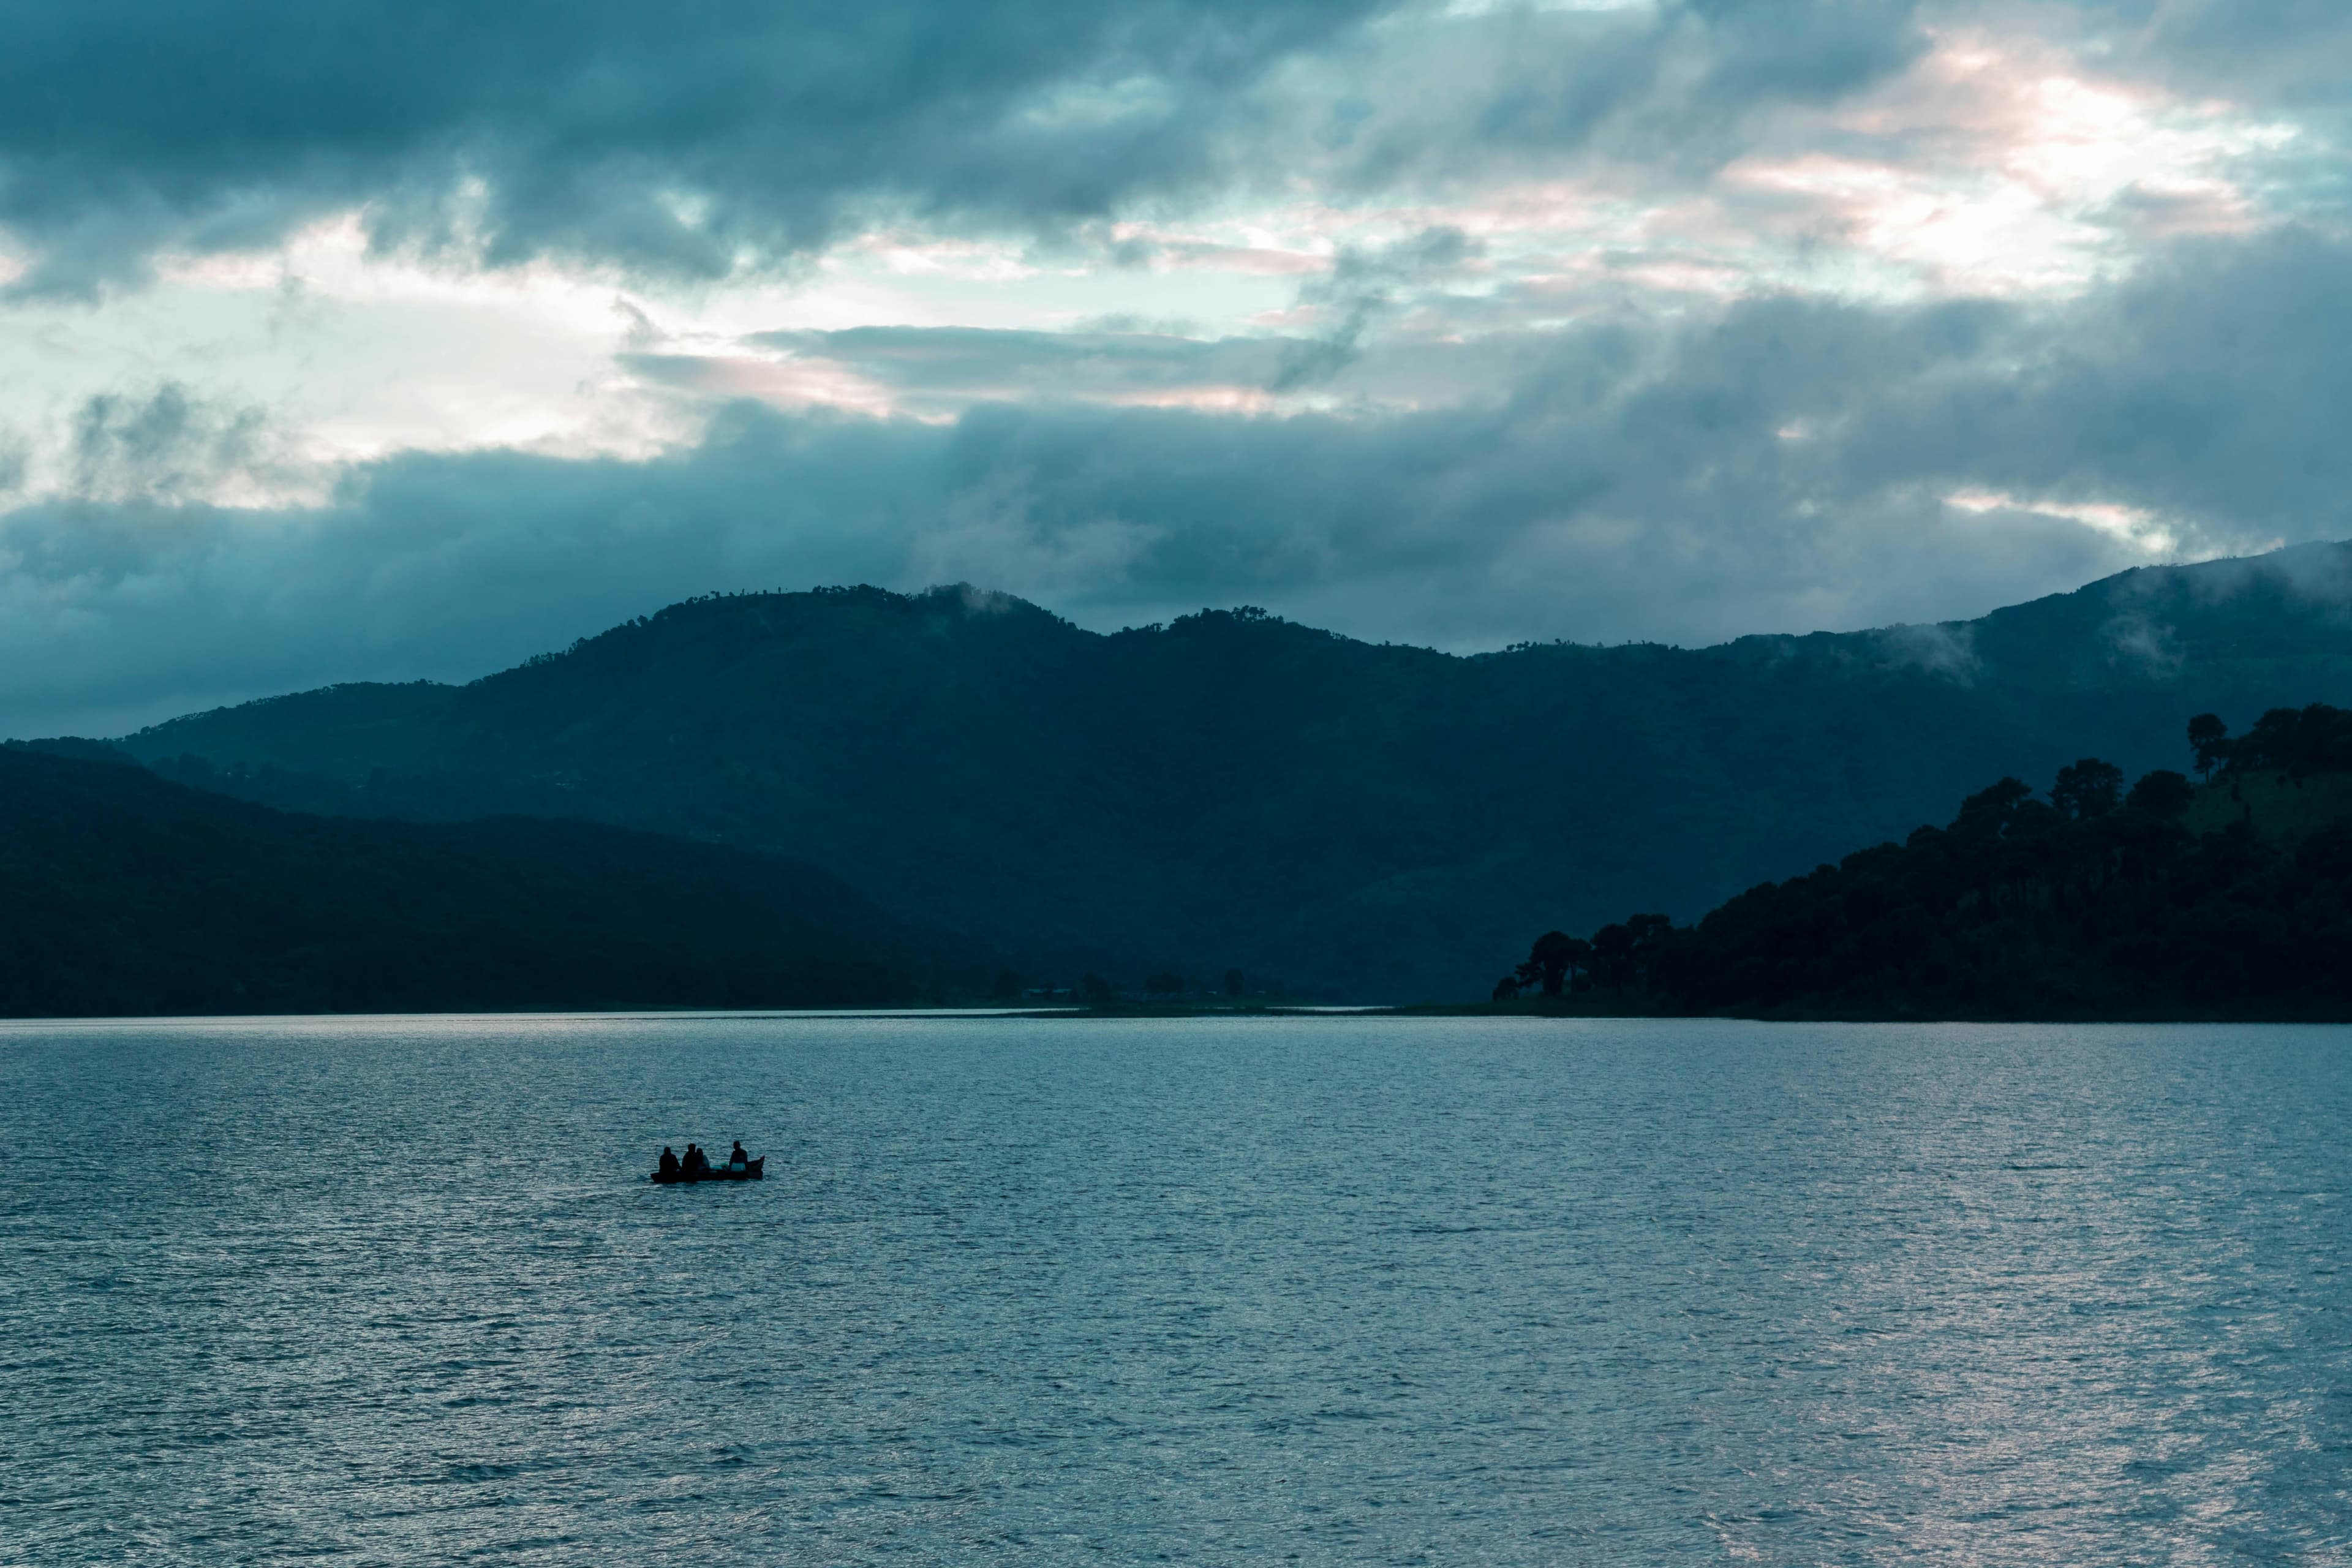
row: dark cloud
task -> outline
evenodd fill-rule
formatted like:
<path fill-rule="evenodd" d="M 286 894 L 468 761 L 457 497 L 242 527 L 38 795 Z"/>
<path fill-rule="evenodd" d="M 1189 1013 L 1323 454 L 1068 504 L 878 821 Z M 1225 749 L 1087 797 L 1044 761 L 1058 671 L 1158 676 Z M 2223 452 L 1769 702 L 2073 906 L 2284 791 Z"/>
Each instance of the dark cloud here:
<path fill-rule="evenodd" d="M 2174 516 L 2211 521 L 2244 537 L 2331 538 L 2352 532 L 2352 472 L 2339 432 L 2352 400 L 2352 366 L 2336 347 L 2352 325 L 2352 300 L 2344 289 L 2352 245 L 2308 230 L 2290 229 L 2248 243 L 2200 243 L 2179 247 L 2130 285 L 2058 310 L 1954 316 L 1972 332 L 1997 320 L 2002 330 L 1973 356 L 1985 371 L 1956 384 L 1925 376 L 1895 395 L 1879 397 L 1855 419 L 1854 449 L 1871 454 L 1865 478 L 1925 468 L 2058 499 L 2120 499 Z"/>
<path fill-rule="evenodd" d="M 1500 170 L 1557 177 L 1563 154 L 1587 151 L 1645 167 L 1654 182 L 1702 176 L 1751 143 L 1759 113 L 1783 107 L 1824 104 L 1869 87 L 1907 68 L 1929 45 L 1913 0 L 1684 0 L 1651 6 L 1554 10 L 1507 7 L 1409 36 L 1387 35 L 1358 42 L 1350 58 L 1349 85 L 1313 105 L 1309 121 L 1332 180 L 1362 191 L 1410 181 L 1482 179 Z"/>
<path fill-rule="evenodd" d="M 1696 98 L 1738 103 L 1769 98 L 1822 102 L 1855 90 L 1908 65 L 1927 43 L 1916 22 L 1917 5 L 1904 0 L 1689 0 L 1685 14 L 1711 31 L 1714 63 L 1697 85 Z"/>
<path fill-rule="evenodd" d="M 86 399 L 72 415 L 69 445 L 70 493 L 79 500 L 178 502 L 209 490 L 229 477 L 252 476 L 270 466 L 273 432 L 266 411 L 257 406 L 235 406 L 199 397 L 180 383 L 167 382 L 144 394 L 100 394 Z"/>
<path fill-rule="evenodd" d="M 742 248 L 785 251 L 820 242 L 862 200 L 1038 222 L 1098 215 L 1127 193 L 1169 188 L 1201 174 L 1223 105 L 1289 52 L 1318 44 L 1375 7 L 1370 0 L 839 0 L 780 6 L 717 0 L 576 0 L 484 5 L 419 0 L 316 6 L 286 0 L 91 0 L 86 5 L 0 6 L 0 218 L 43 249 L 37 283 L 67 288 L 124 274 L 157 242 L 229 247 L 266 239 L 320 209 L 366 201 L 379 237 L 395 241 L 478 237 L 493 262 L 552 249 L 705 277 L 727 272 Z"/>
<path fill-rule="evenodd" d="M 1294 195 L 1305 184 L 1360 192 L 1526 171 L 1551 175 L 1580 153 L 1642 165 L 1654 181 L 1701 176 L 1765 138 L 1759 111 L 1834 101 L 1891 79 L 1920 57 L 1934 27 L 2016 26 L 2082 47 L 2099 69 L 2142 74 L 2329 128 L 2279 154 L 2313 201 L 2337 168 L 2352 16 L 2332 0 L 2088 0 L 1924 5 L 1914 0 L 1685 0 L 1598 11 L 1502 5 L 1472 16 L 1397 0 L 848 0 L 777 6 L 709 0 L 650 6 L 618 1 L 301 5 L 288 0 L 90 0 L 79 5 L 0 5 L 0 222 L 33 253 L 25 289 L 86 292 L 132 278 L 159 246 L 209 250 L 263 243 L 326 211 L 361 209 L 380 243 L 447 247 L 499 264 L 548 253 L 700 279 L 790 258 L 877 216 L 1060 235 L 1121 210 L 1244 187 Z M 1097 242 L 1144 255 L 1147 241 Z"/>
<path fill-rule="evenodd" d="M 1391 0 L 887 0 L 769 6 L 709 0 L 650 6 L 617 0 L 499 5 L 90 0 L 85 5 L 0 5 L 0 221 L 34 247 L 28 289 L 86 291 L 137 276 L 145 256 L 165 243 L 204 250 L 264 243 L 320 212 L 362 206 L 380 243 L 456 247 L 496 264 L 551 253 L 706 279 L 824 243 L 845 222 L 888 215 L 1055 232 L 1145 198 L 1325 176 L 1359 184 L 1559 154 L 1603 133 L 1614 151 L 1649 155 L 1722 142 L 1759 104 L 1833 99 L 1902 68 L 1923 45 L 1909 0 L 1691 0 L 1619 12 L 1504 11 L 1443 22 Z M 1370 29 L 1365 21 L 1402 10 L 1412 19 Z"/>
<path fill-rule="evenodd" d="M 1483 253 L 1484 245 L 1457 228 L 1441 225 L 1382 247 L 1341 249 L 1328 274 L 1311 280 L 1300 289 L 1300 303 L 1314 307 L 1324 317 L 1325 330 L 1313 339 L 1286 343 L 1269 385 L 1270 391 L 1286 392 L 1328 381 L 1360 357 L 1367 334 L 1397 308 L 1400 294 L 1430 279 L 1449 276 Z"/>
<path fill-rule="evenodd" d="M 2352 11 L 2333 0 L 2071 0 L 2070 7 L 2108 56 L 2137 68 L 2155 68 L 2183 83 L 2221 89 L 2263 107 L 2345 107 L 2352 99 L 2352 82 L 2343 66 L 2352 55 Z"/>
<path fill-rule="evenodd" d="M 962 579 L 1022 594 L 1100 626 L 1245 600 L 1363 636 L 1480 647 L 1527 637 L 1717 639 L 1744 633 L 1947 619 L 2074 584 L 2148 558 L 2127 541 L 2045 508 L 2139 508 L 2200 553 L 2352 534 L 2352 452 L 2340 438 L 2352 378 L 2335 349 L 2352 331 L 2346 244 L 2299 232 L 2250 245 L 2190 247 L 2136 281 L 2058 310 L 1983 303 L 1882 310 L 1788 299 L 1750 301 L 1685 325 L 1596 324 L 1521 345 L 1519 373 L 1486 402 L 1415 412 L 1252 419 L 1163 409 L 982 404 L 950 426 L 730 408 L 698 447 L 646 464 L 500 455 L 395 458 L 352 473 L 329 506 L 280 515 L 142 504 L 41 503 L 0 515 L 0 729 L 105 728 L 226 699 L 336 679 L 473 675 L 694 592 L 863 580 L 903 587 Z M 940 374 L 922 336 L 896 338 L 912 375 Z"/>

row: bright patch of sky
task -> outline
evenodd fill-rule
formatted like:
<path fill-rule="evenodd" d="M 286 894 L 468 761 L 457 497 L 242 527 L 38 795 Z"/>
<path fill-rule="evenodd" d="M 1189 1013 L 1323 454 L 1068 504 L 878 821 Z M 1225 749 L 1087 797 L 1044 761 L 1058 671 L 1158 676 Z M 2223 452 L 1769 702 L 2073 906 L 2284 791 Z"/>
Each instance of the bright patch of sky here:
<path fill-rule="evenodd" d="M 2111 501 L 2070 501 L 2053 499 L 2024 500 L 2005 493 L 1971 489 L 1954 491 L 1944 498 L 1945 504 L 1965 514 L 1980 517 L 1989 514 L 2018 514 L 2064 519 L 2109 536 L 2130 548 L 2153 558 L 2173 558 L 2180 552 L 2181 542 L 2176 528 L 2148 509 Z"/>

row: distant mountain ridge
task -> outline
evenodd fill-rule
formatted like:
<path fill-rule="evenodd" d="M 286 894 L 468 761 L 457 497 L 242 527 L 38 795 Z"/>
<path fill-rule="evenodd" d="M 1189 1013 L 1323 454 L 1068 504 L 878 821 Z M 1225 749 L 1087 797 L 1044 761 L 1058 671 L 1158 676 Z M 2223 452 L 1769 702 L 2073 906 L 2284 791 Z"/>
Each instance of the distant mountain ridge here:
<path fill-rule="evenodd" d="M 1988 676 L 2011 685 L 2053 689 L 2103 689 L 2118 685 L 2168 682 L 2198 666 L 2227 665 L 2250 672 L 2274 665 L 2280 676 L 2297 679 L 2352 657 L 2328 635 L 2352 626 L 2352 543 L 2321 543 L 2284 549 L 2262 556 L 2128 570 L 2076 590 L 1993 611 L 1977 620 L 1900 626 L 1856 633 L 1747 637 L 1706 651 L 1756 663 L 1804 660 L 1921 670 L 1969 684 Z"/>
<path fill-rule="evenodd" d="M 2131 771 L 2181 763 L 2180 714 L 2211 709 L 2242 721 L 2268 707 L 2352 700 L 2352 545 L 2328 544 L 2195 566 L 2144 568 L 1966 623 L 1739 641 L 1707 649 L 1547 644 L 1471 657 L 1354 641 L 1250 611 L 1206 611 L 1165 626 L 1095 635 L 1021 600 L 961 585 L 906 595 L 864 587 L 690 600 L 469 685 L 337 686 L 170 721 L 121 744 L 192 784 L 304 809 L 444 820 L 499 812 L 584 818 L 786 855 L 822 865 L 898 915 L 980 936 L 1054 979 L 1095 966 L 1129 982 L 1149 967 L 1206 975 L 1234 964 L 1322 994 L 1396 1000 L 1481 995 L 1533 928 L 1579 929 L 1659 902 L 1687 918 L 1739 890 L 1937 818 L 1986 776 L 2044 777 L 2088 747 Z"/>

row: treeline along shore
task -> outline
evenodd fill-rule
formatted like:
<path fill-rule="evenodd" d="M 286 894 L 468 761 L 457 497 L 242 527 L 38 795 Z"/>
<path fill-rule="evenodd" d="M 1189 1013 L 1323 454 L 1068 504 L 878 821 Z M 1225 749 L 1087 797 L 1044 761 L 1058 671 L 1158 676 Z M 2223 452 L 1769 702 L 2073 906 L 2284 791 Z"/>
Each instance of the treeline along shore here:
<path fill-rule="evenodd" d="M 2126 787 L 2121 769 L 2091 756 L 2061 769 L 2045 792 L 2007 776 L 1964 798 L 1955 817 L 1783 881 L 1755 886 L 1684 928 L 1660 914 L 1636 914 L 1580 937 L 1548 931 L 1495 986 L 1487 1010 L 1874 1019 L 2352 1019 L 2352 711 L 2318 704 L 2268 711 L 2242 737 L 2210 713 L 2188 722 L 2193 772 L 2151 771 Z"/>

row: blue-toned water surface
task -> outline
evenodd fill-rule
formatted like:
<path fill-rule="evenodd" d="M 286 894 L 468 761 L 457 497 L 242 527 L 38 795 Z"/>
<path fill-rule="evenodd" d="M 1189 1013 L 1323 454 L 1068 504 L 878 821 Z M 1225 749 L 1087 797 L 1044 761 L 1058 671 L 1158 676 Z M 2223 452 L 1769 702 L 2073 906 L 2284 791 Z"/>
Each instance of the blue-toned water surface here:
<path fill-rule="evenodd" d="M 2352 1030 L 2275 1027 L 1906 1027 L 1339 1017 L 1136 1021 L 665 1016 L 246 1021 L 0 1026 L 0 1563 L 2177 1563 L 2352 1562 Z M 661 1145 L 739 1138 L 771 1157 L 765 1183 L 659 1189 L 645 1180 Z"/>

